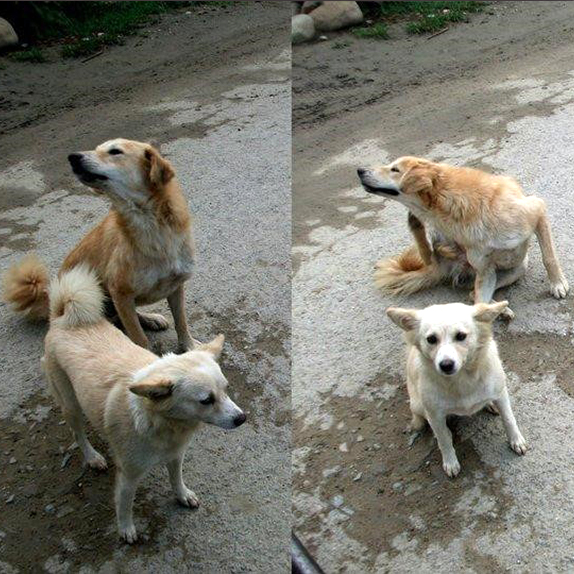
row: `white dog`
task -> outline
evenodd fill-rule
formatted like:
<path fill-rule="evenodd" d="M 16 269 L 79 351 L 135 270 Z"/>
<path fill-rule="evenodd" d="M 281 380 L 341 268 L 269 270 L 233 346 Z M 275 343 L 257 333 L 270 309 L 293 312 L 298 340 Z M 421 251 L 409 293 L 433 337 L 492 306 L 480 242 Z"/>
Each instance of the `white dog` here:
<path fill-rule="evenodd" d="M 511 406 L 506 384 L 506 377 L 499 357 L 496 343 L 492 337 L 491 322 L 507 308 L 508 302 L 504 301 L 492 304 L 479 303 L 473 306 L 457 303 L 430 306 L 422 310 L 390 308 L 386 311 L 391 320 L 404 330 L 408 347 L 407 366 L 407 386 L 412 414 L 412 419 L 409 430 L 420 432 L 428 421 L 437 439 L 443 460 L 443 469 L 450 478 L 456 476 L 461 468 L 452 443 L 452 435 L 446 423 L 447 415 L 470 415 L 486 407 L 493 408 L 500 413 L 511 448 L 519 455 L 526 453 L 527 445 L 518 428 Z"/>
<path fill-rule="evenodd" d="M 42 363 L 51 391 L 61 408 L 88 465 L 100 469 L 106 469 L 105 458 L 93 448 L 85 433 L 83 415 L 108 442 L 117 468 L 115 500 L 119 535 L 129 543 L 138 539 L 131 512 L 138 482 L 155 464 L 166 464 L 174 495 L 182 505 L 193 508 L 198 506 L 197 496 L 184 485 L 182 477 L 183 457 L 193 432 L 202 422 L 228 429 L 236 428 L 247 420 L 242 410 L 226 395 L 227 382 L 217 363 L 224 341 L 223 334 L 206 344 L 197 343 L 195 347 L 182 355 L 168 354 L 160 358 L 134 343 L 103 317 L 103 294 L 94 271 L 82 266 L 65 272 L 51 283 L 49 294 L 50 306 L 50 328 L 45 341 L 45 353 Z"/>

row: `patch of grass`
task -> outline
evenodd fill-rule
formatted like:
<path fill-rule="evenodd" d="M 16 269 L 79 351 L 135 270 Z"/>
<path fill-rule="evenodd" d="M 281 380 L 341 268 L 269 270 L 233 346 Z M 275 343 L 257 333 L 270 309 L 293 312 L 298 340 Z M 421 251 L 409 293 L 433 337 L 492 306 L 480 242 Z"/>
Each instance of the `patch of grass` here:
<path fill-rule="evenodd" d="M 332 46 L 332 49 L 341 49 L 349 47 L 352 44 L 349 42 L 334 42 Z"/>
<path fill-rule="evenodd" d="M 408 23 L 406 28 L 409 33 L 420 34 L 437 31 L 445 28 L 448 23 L 455 22 L 467 21 L 469 13 L 481 11 L 485 4 L 481 2 L 462 2 L 419 2 L 414 4 L 424 4 L 424 8 L 420 7 L 417 12 L 422 16 L 418 20 Z M 435 6 L 426 6 L 427 4 Z"/>
<path fill-rule="evenodd" d="M 358 27 L 351 30 L 355 36 L 362 38 L 388 39 L 388 32 L 386 24 L 382 22 L 378 22 L 368 27 Z"/>
<path fill-rule="evenodd" d="M 38 47 L 33 47 L 28 49 L 24 50 L 17 51 L 9 53 L 9 57 L 14 60 L 21 62 L 25 62 L 40 63 L 45 62 L 45 58 L 43 53 Z"/>

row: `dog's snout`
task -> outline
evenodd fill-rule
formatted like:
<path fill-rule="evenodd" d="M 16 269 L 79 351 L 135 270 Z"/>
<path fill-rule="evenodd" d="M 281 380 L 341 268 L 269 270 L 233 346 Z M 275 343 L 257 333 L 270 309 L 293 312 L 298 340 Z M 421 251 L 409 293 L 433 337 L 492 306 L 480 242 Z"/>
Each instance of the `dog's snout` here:
<path fill-rule="evenodd" d="M 72 153 L 68 155 L 68 160 L 71 165 L 73 168 L 78 167 L 80 166 L 82 161 L 83 155 L 80 153 Z"/>
<path fill-rule="evenodd" d="M 449 359 L 443 359 L 439 364 L 439 366 L 442 372 L 446 374 L 451 374 L 454 370 L 455 365 L 454 361 L 453 361 Z"/>
<path fill-rule="evenodd" d="M 363 178 L 363 176 L 367 173 L 367 169 L 365 168 L 359 168 L 358 167 L 357 172 L 359 178 Z"/>
<path fill-rule="evenodd" d="M 242 413 L 236 416 L 233 420 L 235 427 L 238 427 L 242 425 L 246 420 L 246 416 L 242 411 Z"/>

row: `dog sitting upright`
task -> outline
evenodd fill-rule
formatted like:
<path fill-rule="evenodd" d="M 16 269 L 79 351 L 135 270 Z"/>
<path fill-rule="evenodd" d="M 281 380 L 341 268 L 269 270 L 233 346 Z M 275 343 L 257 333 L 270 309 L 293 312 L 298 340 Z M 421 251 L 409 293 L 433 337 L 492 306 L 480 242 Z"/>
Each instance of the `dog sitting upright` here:
<path fill-rule="evenodd" d="M 226 395 L 227 382 L 216 361 L 221 353 L 224 337 L 220 335 L 208 344 L 200 344 L 182 355 L 168 354 L 161 358 L 135 344 L 118 329 L 104 319 L 102 312 L 104 299 L 95 274 L 84 265 L 63 273 L 52 282 L 49 291 L 51 312 L 42 365 L 51 391 L 72 430 L 87 465 L 101 469 L 106 468 L 106 460 L 91 445 L 84 430 L 83 415 L 108 442 L 117 468 L 115 498 L 119 535 L 129 543 L 138 539 L 131 512 L 138 482 L 156 464 L 166 464 L 174 494 L 181 504 L 193 508 L 198 506 L 197 496 L 185 486 L 182 477 L 183 457 L 193 432 L 202 422 L 228 429 L 236 428 L 247 420 L 241 409 Z"/>
<path fill-rule="evenodd" d="M 60 273 L 84 263 L 94 269 L 109 298 L 107 312 L 111 317 L 117 315 L 131 340 L 146 349 L 150 345 L 143 329 L 159 330 L 167 328 L 168 322 L 162 315 L 138 313 L 135 306 L 151 304 L 166 297 L 174 318 L 180 351 L 184 351 L 192 347 L 184 307 L 184 283 L 191 274 L 194 258 L 194 247 L 191 232 L 191 219 L 185 200 L 170 163 L 151 145 L 123 139 L 115 139 L 99 145 L 95 150 L 71 154 L 68 158 L 74 172 L 80 181 L 98 193 L 104 193 L 113 205 L 107 217 L 88 233 L 63 262 Z M 48 286 L 50 274 L 35 255 L 29 255 L 6 272 L 4 299 L 32 319 L 47 319 L 49 314 Z"/>
<path fill-rule="evenodd" d="M 453 446 L 452 435 L 446 424 L 447 415 L 470 415 L 485 407 L 494 408 L 501 416 L 511 448 L 520 456 L 526 452 L 527 446 L 514 418 L 506 385 L 506 377 L 498 353 L 497 346 L 492 337 L 491 323 L 509 304 L 505 301 L 494 304 L 480 304 L 473 306 L 456 303 L 431 306 L 421 310 L 390 308 L 386 311 L 392 321 L 404 330 L 408 347 L 407 364 L 407 383 L 412 419 L 409 430 L 420 431 L 428 421 L 437 439 L 443 461 L 443 469 L 450 478 L 456 476 L 461 468 Z"/>
<path fill-rule="evenodd" d="M 525 274 L 527 268 L 529 239 L 536 233 L 540 246 L 543 260 L 550 282 L 550 291 L 555 298 L 563 298 L 568 294 L 569 287 L 556 256 L 544 201 L 537 197 L 525 196 L 517 182 L 509 177 L 489 174 L 476 169 L 457 167 L 413 157 L 401 157 L 388 165 L 372 169 L 358 169 L 358 175 L 367 192 L 397 200 L 409 209 L 408 223 L 417 245 L 399 256 L 379 261 L 375 275 L 377 287 L 392 294 L 409 294 L 450 279 L 456 283 L 466 279 L 474 279 L 474 303 L 491 303 L 495 290 L 512 284 Z M 429 225 L 433 234 L 431 246 L 424 225 Z M 512 318 L 512 312 L 508 308 L 505 315 Z"/>

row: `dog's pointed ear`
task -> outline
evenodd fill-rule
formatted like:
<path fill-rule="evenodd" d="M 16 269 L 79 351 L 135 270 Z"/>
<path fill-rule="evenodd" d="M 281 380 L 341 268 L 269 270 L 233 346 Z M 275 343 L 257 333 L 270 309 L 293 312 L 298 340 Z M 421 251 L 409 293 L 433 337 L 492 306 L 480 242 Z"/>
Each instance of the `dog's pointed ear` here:
<path fill-rule="evenodd" d="M 508 301 L 503 301 L 491 304 L 481 303 L 475 305 L 474 308 L 473 316 L 476 321 L 485 322 L 491 322 L 495 320 L 508 306 Z"/>
<path fill-rule="evenodd" d="M 192 338 L 193 350 L 198 350 L 207 352 L 213 355 L 216 360 L 220 357 L 225 339 L 224 334 L 219 334 L 211 341 L 207 343 L 202 343 Z"/>
<path fill-rule="evenodd" d="M 140 396 L 154 400 L 166 398 L 173 393 L 173 383 L 169 379 L 161 377 L 163 378 L 153 378 L 147 379 L 129 386 L 129 390 L 133 393 Z"/>
<path fill-rule="evenodd" d="M 386 312 L 389 318 L 398 326 L 405 331 L 409 331 L 417 329 L 420 323 L 418 311 L 414 309 L 394 308 L 388 308 Z"/>
<path fill-rule="evenodd" d="M 174 177 L 175 173 L 169 161 L 168 161 L 162 157 L 158 150 L 151 146 L 145 150 L 146 166 L 149 180 L 153 187 L 160 187 L 165 185 Z"/>

